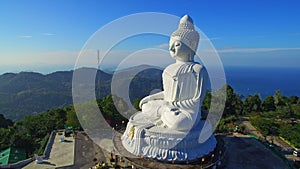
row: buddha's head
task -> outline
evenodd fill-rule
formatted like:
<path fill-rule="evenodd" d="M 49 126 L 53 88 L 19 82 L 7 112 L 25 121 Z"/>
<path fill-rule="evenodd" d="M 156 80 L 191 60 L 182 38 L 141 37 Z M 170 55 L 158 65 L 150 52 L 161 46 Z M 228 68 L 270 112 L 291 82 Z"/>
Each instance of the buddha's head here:
<path fill-rule="evenodd" d="M 177 30 L 176 31 L 172 33 L 169 44 L 169 48 L 171 56 L 177 60 L 183 61 L 186 62 L 192 61 L 194 60 L 194 56 L 196 52 L 199 40 L 199 35 L 197 31 L 195 30 L 193 22 L 190 16 L 186 15 L 185 16 L 181 18 L 180 23 Z"/>

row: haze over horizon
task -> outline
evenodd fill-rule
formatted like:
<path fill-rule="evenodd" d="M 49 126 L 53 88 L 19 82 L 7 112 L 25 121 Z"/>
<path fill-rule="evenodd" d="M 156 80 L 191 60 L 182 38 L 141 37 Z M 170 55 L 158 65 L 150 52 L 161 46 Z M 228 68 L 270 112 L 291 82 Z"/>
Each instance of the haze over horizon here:
<path fill-rule="evenodd" d="M 136 0 L 132 1 L 78 1 L 74 4 L 71 0 L 63 1 L 53 0 L 40 3 L 34 0 L 13 2 L 6 0 L 0 2 L 0 19 L 1 23 L 0 36 L 0 74 L 7 72 L 32 71 L 46 73 L 63 70 L 72 70 L 79 54 L 88 39 L 100 28 L 117 19 L 131 14 L 143 12 L 158 12 L 170 14 L 180 17 L 187 13 L 193 18 L 195 25 L 201 29 L 212 42 L 219 54 L 224 66 L 257 67 L 300 67 L 300 10 L 300 2 L 279 0 L 275 2 L 267 1 L 229 1 L 216 3 L 209 1 L 204 2 L 195 0 L 189 1 L 171 1 L 142 3 Z M 147 48 L 167 49 L 168 37 L 146 36 L 130 38 L 112 49 L 111 58 L 117 57 L 120 52 L 126 53 L 133 50 Z M 92 55 L 96 58 L 97 54 L 95 51 Z M 109 69 L 109 62 L 104 69 Z"/>

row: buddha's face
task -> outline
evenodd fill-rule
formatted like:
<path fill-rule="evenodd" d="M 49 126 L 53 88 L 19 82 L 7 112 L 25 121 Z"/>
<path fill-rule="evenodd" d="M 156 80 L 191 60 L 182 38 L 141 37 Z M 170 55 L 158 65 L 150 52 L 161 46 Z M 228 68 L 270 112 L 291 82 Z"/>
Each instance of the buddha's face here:
<path fill-rule="evenodd" d="M 171 38 L 170 41 L 169 46 L 169 50 L 171 55 L 174 59 L 186 62 L 191 61 L 192 61 L 193 51 L 184 43 L 179 40 L 175 40 Z"/>

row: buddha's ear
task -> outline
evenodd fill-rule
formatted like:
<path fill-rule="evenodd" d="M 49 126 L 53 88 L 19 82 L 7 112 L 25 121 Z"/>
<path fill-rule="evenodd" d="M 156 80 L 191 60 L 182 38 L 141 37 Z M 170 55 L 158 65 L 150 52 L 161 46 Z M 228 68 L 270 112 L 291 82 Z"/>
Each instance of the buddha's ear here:
<path fill-rule="evenodd" d="M 194 61 L 194 57 L 195 53 L 193 50 L 191 50 L 190 55 L 190 60 L 193 61 Z"/>

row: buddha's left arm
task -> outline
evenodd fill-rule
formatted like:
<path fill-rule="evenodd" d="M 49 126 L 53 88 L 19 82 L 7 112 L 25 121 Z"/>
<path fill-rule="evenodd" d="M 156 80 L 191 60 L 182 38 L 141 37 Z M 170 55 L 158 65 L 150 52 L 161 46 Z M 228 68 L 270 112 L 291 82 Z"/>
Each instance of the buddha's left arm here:
<path fill-rule="evenodd" d="M 195 103 L 199 104 L 199 101 L 202 102 L 205 96 L 208 82 L 208 74 L 205 68 L 199 64 L 195 64 L 193 68 L 194 70 L 195 75 L 197 84 L 197 86 L 195 90 L 195 94 L 193 98 L 188 99 L 180 101 L 174 101 L 172 104 L 176 107 L 181 107 L 190 108 L 195 106 Z"/>
<path fill-rule="evenodd" d="M 198 65 L 196 65 L 193 67 L 197 66 L 197 68 L 194 68 L 194 70 L 197 76 L 197 87 L 195 95 L 193 99 L 195 101 L 203 101 L 206 93 L 208 82 L 208 74 L 206 68 Z"/>

